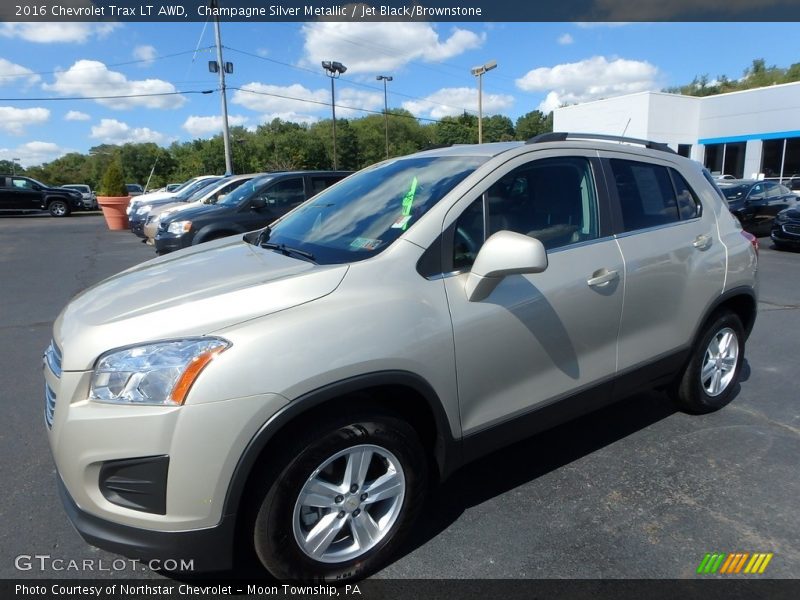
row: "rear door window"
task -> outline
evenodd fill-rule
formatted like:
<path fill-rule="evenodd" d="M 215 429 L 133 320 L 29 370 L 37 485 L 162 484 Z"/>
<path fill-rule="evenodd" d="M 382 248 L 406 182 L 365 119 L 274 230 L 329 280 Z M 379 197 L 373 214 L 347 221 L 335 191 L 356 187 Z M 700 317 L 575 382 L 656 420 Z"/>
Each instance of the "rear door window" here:
<path fill-rule="evenodd" d="M 699 217 L 701 213 L 701 205 L 697 196 L 680 173 L 673 169 L 669 169 L 671 174 L 675 190 L 680 217 L 683 220 Z"/>
<path fill-rule="evenodd" d="M 621 209 L 624 231 L 629 232 L 672 223 L 680 220 L 677 200 L 667 168 L 659 165 L 620 159 L 611 159 L 610 162 L 615 181 Z"/>

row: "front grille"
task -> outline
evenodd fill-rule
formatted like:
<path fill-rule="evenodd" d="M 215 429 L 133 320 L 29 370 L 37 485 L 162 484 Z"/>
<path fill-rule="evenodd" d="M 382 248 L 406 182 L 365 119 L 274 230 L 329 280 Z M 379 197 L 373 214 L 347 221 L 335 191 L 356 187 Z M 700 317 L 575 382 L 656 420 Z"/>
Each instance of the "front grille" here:
<path fill-rule="evenodd" d="M 44 411 L 45 420 L 48 430 L 52 428 L 55 409 L 56 395 L 47 383 L 45 383 L 45 413 Z"/>
<path fill-rule="evenodd" d="M 45 359 L 50 369 L 56 377 L 60 378 L 62 371 L 62 355 L 55 341 L 51 341 L 51 343 L 46 350 L 44 354 Z"/>
<path fill-rule="evenodd" d="M 800 235 L 800 225 L 794 224 L 784 224 L 783 226 L 783 230 L 787 233 L 796 235 Z"/>

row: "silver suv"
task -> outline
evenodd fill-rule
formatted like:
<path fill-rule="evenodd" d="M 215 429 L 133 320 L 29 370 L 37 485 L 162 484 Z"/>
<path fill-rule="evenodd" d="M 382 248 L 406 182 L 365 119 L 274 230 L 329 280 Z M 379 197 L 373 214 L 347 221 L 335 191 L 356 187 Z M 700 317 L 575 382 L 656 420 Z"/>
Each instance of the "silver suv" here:
<path fill-rule="evenodd" d="M 707 171 L 658 144 L 625 139 L 612 143 L 552 133 L 529 142 L 455 146 L 388 160 L 344 179 L 263 230 L 218 240 L 136 266 L 80 294 L 59 315 L 45 359 L 46 424 L 58 471 L 61 497 L 72 522 L 90 544 L 135 557 L 193 559 L 195 568 L 230 568 L 235 548 L 254 551 L 268 571 L 279 578 L 341 580 L 363 577 L 388 562 L 412 527 L 431 484 L 472 459 L 644 388 L 664 387 L 687 412 L 703 413 L 725 406 L 736 392 L 747 337 L 756 317 L 757 247 L 732 217 Z"/>

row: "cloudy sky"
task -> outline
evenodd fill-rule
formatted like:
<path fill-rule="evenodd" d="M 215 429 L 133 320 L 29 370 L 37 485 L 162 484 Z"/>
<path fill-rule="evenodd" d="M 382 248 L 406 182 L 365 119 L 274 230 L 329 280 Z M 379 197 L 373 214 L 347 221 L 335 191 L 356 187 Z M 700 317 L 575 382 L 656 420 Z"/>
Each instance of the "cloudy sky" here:
<path fill-rule="evenodd" d="M 229 111 L 231 124 L 253 127 L 277 117 L 308 123 L 329 116 L 330 88 L 319 61 L 338 60 L 349 68 L 337 84 L 337 116 L 354 117 L 383 109 L 383 90 L 375 75 L 391 75 L 389 106 L 406 108 L 420 118 L 433 120 L 465 111 L 477 112 L 477 89 L 468 68 L 495 59 L 499 66 L 484 77 L 483 114 L 505 114 L 513 119 L 533 109 L 548 111 L 559 105 L 689 83 L 696 74 L 739 76 L 754 57 L 782 67 L 796 61 L 797 25 L 792 23 L 617 24 L 533 23 L 501 24 L 315 22 L 311 23 L 222 23 L 225 60 L 235 63 L 235 72 L 230 78 Z M 212 136 L 220 130 L 219 95 L 198 93 L 216 87 L 216 76 L 208 72 L 207 62 L 216 56 L 207 48 L 214 43 L 213 28 L 203 23 L 48 24 L 0 23 L 0 159 L 18 158 L 28 166 L 51 160 L 69 151 L 85 151 L 99 143 L 154 142 L 161 144 Z M 108 99 L 86 98 L 111 95 L 135 97 Z"/>

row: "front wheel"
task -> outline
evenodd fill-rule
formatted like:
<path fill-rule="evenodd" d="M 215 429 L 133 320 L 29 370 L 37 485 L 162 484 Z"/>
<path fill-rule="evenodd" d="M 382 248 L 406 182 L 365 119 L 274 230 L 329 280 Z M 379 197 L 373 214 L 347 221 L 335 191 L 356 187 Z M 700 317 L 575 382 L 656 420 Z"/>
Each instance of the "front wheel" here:
<path fill-rule="evenodd" d="M 677 402 L 685 411 L 693 413 L 706 413 L 715 411 L 728 404 L 732 398 L 739 379 L 744 356 L 745 342 L 744 329 L 738 316 L 728 310 L 716 314 L 704 330 L 693 351 L 692 356 L 679 384 L 677 392 Z"/>
<path fill-rule="evenodd" d="M 57 217 L 61 217 L 68 216 L 70 213 L 69 207 L 65 201 L 59 200 L 52 200 L 48 205 L 48 211 L 51 216 Z"/>
<path fill-rule="evenodd" d="M 343 581 L 362 578 L 385 565 L 398 548 L 414 521 L 425 499 L 427 484 L 427 462 L 418 435 L 404 420 L 388 415 L 365 415 L 310 429 L 309 434 L 284 453 L 285 466 L 273 470 L 255 519 L 253 537 L 256 553 L 267 570 L 277 578 L 326 581 Z"/>

